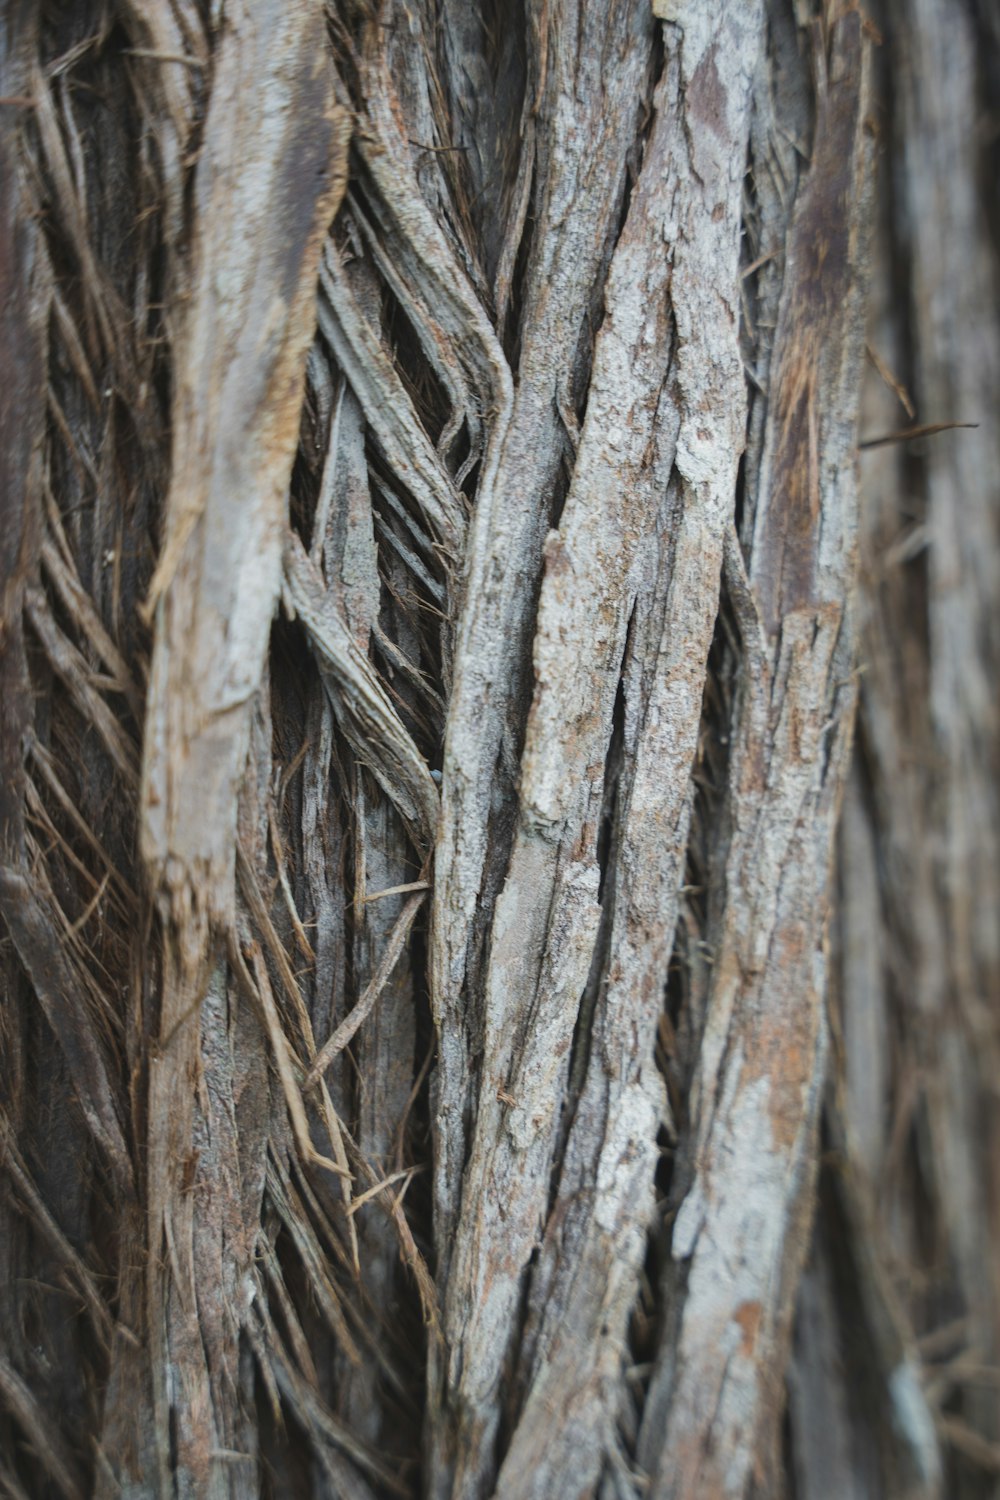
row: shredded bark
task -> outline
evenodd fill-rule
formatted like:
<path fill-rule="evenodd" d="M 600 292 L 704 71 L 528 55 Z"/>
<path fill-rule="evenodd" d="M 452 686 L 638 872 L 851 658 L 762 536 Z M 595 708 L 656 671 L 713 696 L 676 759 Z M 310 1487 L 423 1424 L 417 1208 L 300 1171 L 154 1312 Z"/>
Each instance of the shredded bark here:
<path fill-rule="evenodd" d="M 991 1496 L 999 1467 L 996 1110 L 1000 815 L 996 796 L 998 243 L 993 207 L 1000 35 L 985 7 L 880 0 L 877 16 L 828 0 L 413 0 L 245 0 L 13 0 L 0 23 L 0 1159 L 0 1486 L 10 1496 L 242 1500 L 280 1496 L 521 1497 Z"/>

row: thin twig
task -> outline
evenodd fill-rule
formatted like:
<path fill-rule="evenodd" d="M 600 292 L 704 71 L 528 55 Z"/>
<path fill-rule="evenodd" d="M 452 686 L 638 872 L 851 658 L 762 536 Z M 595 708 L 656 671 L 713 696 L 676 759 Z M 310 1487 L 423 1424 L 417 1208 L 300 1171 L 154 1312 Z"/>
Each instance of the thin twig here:
<path fill-rule="evenodd" d="M 335 1056 L 347 1045 L 370 1013 L 389 980 L 401 953 L 414 919 L 424 899 L 425 891 L 421 890 L 410 899 L 394 925 L 377 968 L 361 999 L 318 1052 L 304 1080 L 306 1090 L 314 1086 Z"/>
<path fill-rule="evenodd" d="M 390 896 L 417 891 L 425 891 L 432 888 L 432 883 L 427 881 L 416 881 L 387 888 L 365 895 L 363 899 L 365 904 Z"/>
<path fill-rule="evenodd" d="M 859 443 L 859 450 L 866 450 L 928 436 L 955 429 L 975 429 L 980 425 L 976 422 L 945 422 L 943 423 L 922 424 L 899 430 L 894 433 L 882 435 Z"/>

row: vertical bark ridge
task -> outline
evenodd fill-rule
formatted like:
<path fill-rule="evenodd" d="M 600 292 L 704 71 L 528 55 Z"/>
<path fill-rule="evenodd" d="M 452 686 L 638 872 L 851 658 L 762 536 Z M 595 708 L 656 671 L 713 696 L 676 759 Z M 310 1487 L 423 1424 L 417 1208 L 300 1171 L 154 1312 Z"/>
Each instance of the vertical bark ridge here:
<path fill-rule="evenodd" d="M 572 1461 L 581 1494 L 596 1480 L 610 1438 L 608 1392 L 615 1380 L 648 1217 L 659 1095 L 647 1076 L 675 913 L 669 893 L 679 885 L 703 672 L 713 628 L 724 526 L 732 504 L 743 425 L 737 312 L 703 275 L 707 265 L 736 272 L 751 79 L 760 18 L 740 6 L 668 40 L 666 66 L 654 100 L 655 118 L 611 263 L 573 476 L 558 528 L 548 536 L 534 650 L 536 684 L 521 763 L 520 814 L 504 891 L 497 905 L 486 985 L 484 1077 L 446 1308 L 458 1408 L 456 1493 L 477 1494 L 500 1404 L 502 1370 L 517 1358 L 519 1282 L 541 1237 L 541 1325 L 529 1367 L 524 1415 L 508 1407 L 509 1445 L 498 1482 L 518 1493 L 544 1494 Z M 629 617 L 639 595 L 637 640 L 625 676 L 625 797 L 607 975 L 602 980 L 588 1072 L 549 1224 L 545 1223 L 558 1105 L 565 1095 L 570 1045 L 598 931 L 597 839 L 606 757 Z M 554 1423 L 550 1391 L 574 1392 Z M 712 122 L 704 141 L 691 127 L 702 114 Z M 602 1031 L 603 1016 L 614 1015 L 615 1042 Z"/>
<path fill-rule="evenodd" d="M 856 11 L 813 25 L 816 113 L 812 159 L 793 216 L 787 245 L 747 575 L 734 540 L 729 551 L 730 586 L 737 600 L 743 667 L 731 728 L 732 749 L 723 817 L 725 843 L 705 937 L 713 966 L 672 1197 L 676 1208 L 665 1289 L 667 1333 L 647 1398 L 638 1455 L 659 1495 L 744 1494 L 754 1480 L 766 1494 L 780 1469 L 774 1379 L 782 1364 L 811 1215 L 816 1133 L 826 1064 L 825 932 L 832 840 L 854 721 L 853 636 L 849 610 L 858 492 L 853 464 L 867 266 L 867 207 L 871 174 L 866 47 Z"/>
<path fill-rule="evenodd" d="M 624 189 L 625 165 L 648 80 L 651 17 L 643 6 L 629 3 L 614 7 L 559 5 L 546 10 L 530 39 L 536 55 L 529 74 L 537 80 L 534 130 L 524 143 L 535 151 L 532 248 L 524 276 L 516 395 L 493 464 L 485 469 L 477 492 L 463 579 L 463 601 L 456 630 L 456 663 L 444 740 L 441 830 L 437 846 L 431 961 L 431 992 L 441 1044 L 437 1084 L 435 1185 L 438 1238 L 446 1272 L 460 1202 L 462 1173 L 469 1145 L 465 1120 L 475 1110 L 479 1070 L 472 1056 L 481 1049 L 484 1026 L 479 953 L 506 864 L 516 768 L 529 683 L 527 659 L 545 541 L 570 427 L 568 375 L 588 316 L 605 241 Z M 593 73 L 587 87 L 575 88 L 574 71 L 579 57 Z M 489 843 L 498 822 L 505 832 Z"/>
<path fill-rule="evenodd" d="M 0 1095 L 0 1487 L 13 1495 L 463 1497 L 936 1493 L 984 1500 L 997 1462 L 992 1167 L 995 968 L 994 447 L 985 422 L 995 382 L 996 227 L 969 184 L 996 169 L 985 99 L 998 71 L 995 30 L 974 5 L 948 20 L 938 0 L 884 0 L 889 113 L 867 96 L 867 22 L 856 7 L 785 0 L 527 0 L 523 3 L 44 0 L 0 20 L 0 269 L 2 565 L 0 860 L 3 1091 Z M 867 387 L 865 429 L 981 420 L 920 450 L 871 449 L 878 499 L 863 517 L 860 607 L 855 603 L 856 453 L 871 154 L 885 121 L 895 162 L 876 285 L 880 397 Z"/>

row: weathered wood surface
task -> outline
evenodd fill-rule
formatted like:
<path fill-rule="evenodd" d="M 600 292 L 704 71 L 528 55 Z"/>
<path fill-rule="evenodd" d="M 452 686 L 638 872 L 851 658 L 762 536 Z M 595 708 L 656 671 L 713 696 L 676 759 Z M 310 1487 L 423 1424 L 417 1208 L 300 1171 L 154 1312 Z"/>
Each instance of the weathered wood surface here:
<path fill-rule="evenodd" d="M 4 978 L 0 1320 L 0 1487 L 13 1496 L 572 1497 L 988 1495 L 998 1463 L 994 997 L 998 985 L 995 634 L 997 582 L 997 250 L 977 181 L 996 169 L 988 91 L 1000 75 L 1000 42 L 989 16 L 924 0 L 887 0 L 879 17 L 825 0 L 550 0 L 519 5 L 92 0 L 74 7 L 9 5 L 0 19 L 0 291 L 2 535 L 0 875 Z M 859 420 L 865 438 L 965 421 L 982 425 L 864 452 L 859 493 Z M 876 234 L 872 365 L 863 381 L 869 235 Z M 874 156 L 893 160 L 873 210 Z"/>

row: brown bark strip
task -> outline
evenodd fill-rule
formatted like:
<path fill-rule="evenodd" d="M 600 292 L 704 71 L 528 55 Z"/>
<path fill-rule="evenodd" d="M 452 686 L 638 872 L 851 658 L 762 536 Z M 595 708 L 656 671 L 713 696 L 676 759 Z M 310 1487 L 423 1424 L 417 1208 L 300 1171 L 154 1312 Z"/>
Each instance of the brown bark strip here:
<path fill-rule="evenodd" d="M 282 7 L 253 5 L 243 23 L 231 21 L 215 65 L 212 101 L 196 180 L 194 245 L 186 316 L 176 340 L 173 465 L 163 550 L 150 591 L 156 634 L 147 716 L 142 813 L 143 851 L 155 888 L 190 888 L 198 905 L 225 923 L 231 917 L 236 793 L 246 751 L 249 719 L 279 588 L 285 494 L 298 432 L 305 354 L 315 326 L 316 279 L 322 242 L 345 183 L 346 121 L 333 104 L 320 18 L 303 3 Z"/>
<path fill-rule="evenodd" d="M 166 238 L 173 248 L 185 230 L 184 192 L 190 163 L 185 159 L 195 124 L 198 95 L 209 78 L 212 61 L 209 37 L 195 0 L 124 0 L 123 8 L 135 43 L 129 53 L 136 58 L 143 86 L 158 106 L 148 112 L 158 146 L 166 212 Z M 170 58 L 184 58 L 183 64 L 166 62 Z"/>
<path fill-rule="evenodd" d="M 39 1193 L 20 1154 L 8 1120 L 0 1117 L 0 1140 L 3 1150 L 3 1162 L 26 1213 L 30 1215 L 40 1234 L 50 1246 L 85 1303 L 98 1336 L 106 1348 L 110 1343 L 113 1325 L 107 1305 L 97 1289 L 92 1275 L 84 1260 L 69 1242 Z"/>
<path fill-rule="evenodd" d="M 25 590 L 25 612 L 48 657 L 54 671 L 58 674 L 79 710 L 83 721 L 93 725 L 125 786 L 131 790 L 137 786 L 139 775 L 138 754 L 115 715 L 93 683 L 93 676 L 84 657 L 57 625 L 42 591 L 36 587 Z"/>
<path fill-rule="evenodd" d="M 64 938 L 42 896 L 29 859 L 25 822 L 28 788 L 25 766 L 35 711 L 25 657 L 24 616 L 26 608 L 60 663 L 62 645 L 74 658 L 69 672 L 75 686 L 87 694 L 75 653 L 58 631 L 37 591 L 46 381 L 47 328 L 52 292 L 49 262 L 24 177 L 20 137 L 23 121 L 6 107 L 0 113 L 0 308 L 0 563 L 0 906 L 5 928 L 64 1057 L 80 1108 L 122 1203 L 131 1202 L 135 1192 L 133 1169 L 105 1055 L 79 977 L 63 948 Z M 11 96 L 27 85 L 37 42 L 35 7 L 19 4 L 9 8 L 0 27 L 0 92 Z M 50 1460 L 50 1473 L 66 1494 L 80 1493 L 69 1475 L 60 1440 L 49 1428 L 19 1376 L 4 1364 L 3 1389 L 19 1420 Z M 16 1119 L 20 1107 L 10 1055 L 25 1021 L 12 993 L 5 995 L 5 1103 Z M 109 713 L 105 725 L 110 744 L 120 751 L 123 771 L 129 769 L 121 731 Z M 108 712 L 95 692 L 89 701 Z"/>
<path fill-rule="evenodd" d="M 857 384 L 856 351 L 832 342 L 847 312 L 858 318 L 862 304 L 855 277 L 868 227 L 860 215 L 857 140 L 866 118 L 867 100 L 861 97 L 861 39 L 852 44 L 843 39 L 861 23 L 857 14 L 833 24 L 829 52 L 824 35 L 826 20 L 813 22 L 813 49 L 817 112 L 810 171 L 797 203 L 787 255 L 786 275 L 771 371 L 772 440 L 763 458 L 749 572 L 765 625 L 774 634 L 785 613 L 827 598 L 822 573 L 834 545 L 852 546 L 856 521 L 854 515 L 820 514 L 824 490 L 830 484 L 829 457 L 821 452 L 820 422 L 842 435 L 846 420 L 854 420 L 856 404 L 846 413 L 825 398 L 842 394 L 846 380 Z"/>

